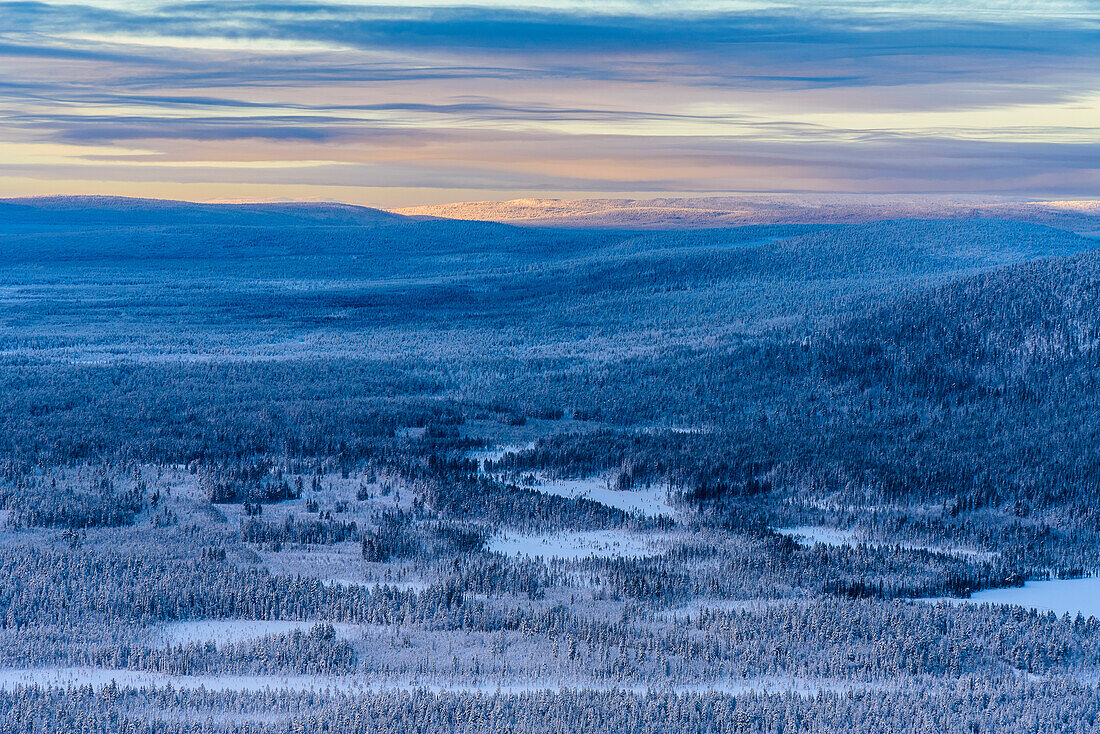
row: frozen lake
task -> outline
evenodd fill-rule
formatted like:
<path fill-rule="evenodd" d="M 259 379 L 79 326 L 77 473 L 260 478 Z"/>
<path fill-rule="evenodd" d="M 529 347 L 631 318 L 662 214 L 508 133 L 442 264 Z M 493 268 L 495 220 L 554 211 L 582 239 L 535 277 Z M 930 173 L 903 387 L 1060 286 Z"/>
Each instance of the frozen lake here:
<path fill-rule="evenodd" d="M 1092 615 L 1100 619 L 1100 578 L 1063 579 L 1042 581 L 1029 581 L 1022 587 L 983 590 L 975 593 L 968 599 L 947 599 L 950 603 L 969 604 L 1003 604 L 1020 606 L 1042 612 L 1054 612 L 1060 616 L 1067 613 L 1073 616 L 1079 613 L 1087 617 Z"/>

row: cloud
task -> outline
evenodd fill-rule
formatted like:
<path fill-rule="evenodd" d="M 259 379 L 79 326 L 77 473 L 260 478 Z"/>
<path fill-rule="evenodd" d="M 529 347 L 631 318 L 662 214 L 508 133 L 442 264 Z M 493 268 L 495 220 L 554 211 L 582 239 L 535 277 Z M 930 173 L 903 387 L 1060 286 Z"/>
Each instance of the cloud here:
<path fill-rule="evenodd" d="M 1100 189 L 1094 119 L 1100 119 L 1100 27 L 1081 2 L 1050 4 L 1004 2 L 986 14 L 955 3 L 766 5 L 750 10 L 735 2 L 648 3 L 626 0 L 598 5 L 546 0 L 537 6 L 489 2 L 464 7 L 319 3 L 241 3 L 204 0 L 185 4 L 0 2 L 0 116 L 0 141 L 78 146 L 131 145 L 152 152 L 137 174 L 134 161 L 89 159 L 105 178 L 147 177 L 149 161 L 163 160 L 167 176 L 275 181 L 279 162 L 304 185 L 353 186 L 357 176 L 404 186 L 452 188 L 695 191 L 738 190 L 963 190 L 1018 191 L 1041 185 L 1073 186 L 1081 194 Z M 238 172 L 169 171 L 233 152 L 256 157 Z M 23 165 L 28 176 L 62 176 L 55 167 Z"/>
<path fill-rule="evenodd" d="M 354 80 L 387 79 L 431 73 L 498 76 L 526 74 L 585 79 L 644 80 L 667 74 L 685 83 L 720 86 L 789 85 L 891 85 L 941 82 L 946 77 L 1017 81 L 1039 71 L 1048 75 L 1059 67 L 1085 69 L 1100 56 L 1100 27 L 1059 17 L 1028 17 L 1026 22 L 940 21 L 901 16 L 846 16 L 823 12 L 732 12 L 659 15 L 531 11 L 508 8 L 415 8 L 313 3 L 257 4 L 203 2 L 164 6 L 146 14 L 75 5 L 56 6 L 27 3 L 0 4 L 0 23 L 63 38 L 77 28 L 109 46 L 112 35 L 124 46 L 142 40 L 155 47 L 158 38 L 250 40 L 278 45 L 296 42 L 406 55 L 422 61 L 421 65 L 304 63 L 302 69 L 284 69 L 289 77 L 301 72 L 337 78 L 342 69 Z M 242 83 L 249 82 L 249 65 L 240 70 Z M 56 53 L 82 53 L 78 50 L 53 48 Z M 1011 59 L 1007 68 L 990 62 Z M 222 70 L 223 78 L 232 79 L 233 70 Z"/>

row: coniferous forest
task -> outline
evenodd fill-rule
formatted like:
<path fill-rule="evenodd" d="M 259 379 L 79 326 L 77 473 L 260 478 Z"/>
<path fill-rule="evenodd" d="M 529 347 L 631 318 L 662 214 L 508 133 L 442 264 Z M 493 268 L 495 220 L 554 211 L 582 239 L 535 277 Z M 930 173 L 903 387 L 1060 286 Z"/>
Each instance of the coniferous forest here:
<path fill-rule="evenodd" d="M 844 219 L 698 228 L 554 228 L 407 216 L 344 205 L 208 205 L 112 198 L 51 198 L 0 201 L 0 730 L 26 732 L 569 732 L 1093 732 L 1100 726 L 1100 218 L 975 217 Z"/>

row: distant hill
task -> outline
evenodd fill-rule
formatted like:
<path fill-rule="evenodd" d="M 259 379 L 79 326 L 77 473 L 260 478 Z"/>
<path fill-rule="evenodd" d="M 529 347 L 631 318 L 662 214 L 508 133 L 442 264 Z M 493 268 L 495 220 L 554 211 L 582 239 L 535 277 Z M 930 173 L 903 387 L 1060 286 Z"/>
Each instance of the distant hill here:
<path fill-rule="evenodd" d="M 904 219 L 835 226 L 770 243 L 759 248 L 759 255 L 774 268 L 789 268 L 817 277 L 830 275 L 892 273 L 907 275 L 928 271 L 943 272 L 992 267 L 1041 258 L 1064 256 L 1100 247 L 1100 241 L 1050 226 L 1002 219 Z"/>
<path fill-rule="evenodd" d="M 0 247 L 9 262 L 171 260 L 196 258 L 213 268 L 217 260 L 262 262 L 289 256 L 313 263 L 327 262 L 337 271 L 420 277 L 430 272 L 461 277 L 474 288 L 490 287 L 498 292 L 552 292 L 556 287 L 589 292 L 687 285 L 723 281 L 814 281 L 833 278 L 873 279 L 954 274 L 1046 257 L 1066 255 L 1093 249 L 1098 241 L 1056 227 L 1001 219 L 910 219 L 832 224 L 782 224 L 678 229 L 534 228 L 489 222 L 410 217 L 364 207 L 321 203 L 213 204 L 107 197 L 51 197 L 0 200 Z M 227 275 L 240 274 L 239 265 L 229 265 Z"/>
<path fill-rule="evenodd" d="M 905 218 L 999 218 L 1045 224 L 1081 233 L 1100 233 L 1100 201 L 1054 201 L 1020 202 L 986 201 L 969 198 L 944 199 L 926 198 L 753 196 L 734 197 L 663 198 L 648 200 L 612 199 L 563 200 L 559 199 L 522 199 L 500 202 L 473 202 L 394 209 L 395 214 L 502 222 L 531 226 L 629 228 L 725 227 L 754 224 L 825 223 L 854 223 Z"/>
<path fill-rule="evenodd" d="M 377 209 L 343 204 L 305 203 L 210 204 L 166 200 L 96 196 L 61 196 L 0 199 L 0 226 L 23 225 L 198 225 L 260 225 L 373 224 L 400 221 L 404 217 Z"/>

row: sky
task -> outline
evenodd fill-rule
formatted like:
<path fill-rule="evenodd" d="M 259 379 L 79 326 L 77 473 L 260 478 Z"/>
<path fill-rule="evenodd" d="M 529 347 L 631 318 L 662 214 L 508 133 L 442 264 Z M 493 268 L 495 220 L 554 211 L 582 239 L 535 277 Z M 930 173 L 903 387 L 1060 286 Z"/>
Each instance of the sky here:
<path fill-rule="evenodd" d="M 0 195 L 102 194 L 207 200 L 334 200 L 391 207 L 521 197 L 646 197 L 726 193 L 965 194 L 1046 198 L 1100 197 L 1100 0 L 995 0 L 979 4 L 938 0 L 775 3 L 764 0 L 453 2 L 434 0 L 385 5 L 345 2 L 198 0 L 0 2 Z"/>

